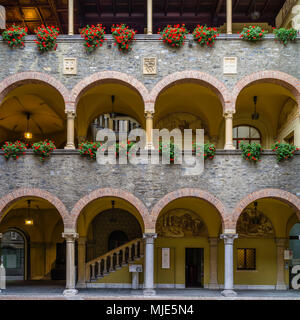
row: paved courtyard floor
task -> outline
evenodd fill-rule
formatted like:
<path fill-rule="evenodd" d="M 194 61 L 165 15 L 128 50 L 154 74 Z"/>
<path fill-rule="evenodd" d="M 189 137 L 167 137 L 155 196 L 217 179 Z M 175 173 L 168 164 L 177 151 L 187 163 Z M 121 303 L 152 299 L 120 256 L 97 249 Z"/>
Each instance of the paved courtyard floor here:
<path fill-rule="evenodd" d="M 237 296 L 233 298 L 229 298 L 221 296 L 221 290 L 193 289 L 156 289 L 156 296 L 147 297 L 143 295 L 142 290 L 118 289 L 78 289 L 78 294 L 73 297 L 65 297 L 63 293 L 65 286 L 65 281 L 18 281 L 14 282 L 8 281 L 6 290 L 2 290 L 0 294 L 0 300 L 146 300 L 231 300 L 300 300 L 300 290 L 289 290 L 285 291 L 267 290 L 236 290 Z"/>

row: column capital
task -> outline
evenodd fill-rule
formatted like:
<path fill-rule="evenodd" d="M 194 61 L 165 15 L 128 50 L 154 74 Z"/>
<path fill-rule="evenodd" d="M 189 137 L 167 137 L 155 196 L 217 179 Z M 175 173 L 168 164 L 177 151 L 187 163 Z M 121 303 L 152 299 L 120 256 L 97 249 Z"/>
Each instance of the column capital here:
<path fill-rule="evenodd" d="M 287 239 L 285 238 L 276 238 L 275 241 L 277 247 L 286 247 L 287 245 Z"/>
<path fill-rule="evenodd" d="M 157 237 L 157 233 L 145 233 L 143 234 L 143 238 L 144 238 L 146 243 L 154 243 L 154 241 Z"/>
<path fill-rule="evenodd" d="M 76 115 L 75 111 L 73 110 L 66 110 L 66 112 L 65 112 L 67 116 L 68 119 L 75 119 Z"/>
<path fill-rule="evenodd" d="M 238 238 L 238 234 L 221 234 L 220 237 L 220 239 L 223 239 L 226 246 L 227 245 L 233 245 L 234 240 L 237 238 Z"/>
<path fill-rule="evenodd" d="M 223 113 L 223 117 L 226 119 L 232 119 L 233 117 L 234 111 L 232 110 L 227 110 Z"/>
<path fill-rule="evenodd" d="M 145 111 L 145 118 L 148 119 L 153 119 L 154 113 L 153 111 Z"/>
<path fill-rule="evenodd" d="M 78 233 L 62 233 L 62 237 L 66 239 L 67 242 L 72 242 L 76 240 L 79 236 Z"/>
<path fill-rule="evenodd" d="M 210 246 L 217 246 L 219 241 L 219 238 L 215 237 L 209 237 L 208 239 Z"/>

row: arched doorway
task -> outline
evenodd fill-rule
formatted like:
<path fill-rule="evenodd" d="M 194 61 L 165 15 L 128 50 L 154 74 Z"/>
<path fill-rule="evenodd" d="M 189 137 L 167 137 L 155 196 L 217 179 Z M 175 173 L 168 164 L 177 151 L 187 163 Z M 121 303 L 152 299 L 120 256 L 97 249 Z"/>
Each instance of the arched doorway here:
<path fill-rule="evenodd" d="M 108 249 L 109 251 L 114 249 L 128 242 L 128 237 L 125 232 L 118 230 L 111 232 L 108 239 Z"/>
<path fill-rule="evenodd" d="M 6 280 L 27 280 L 28 274 L 30 270 L 30 266 L 28 266 L 29 248 L 30 243 L 28 237 L 26 237 L 25 233 L 20 230 L 12 228 L 2 234 L 1 245 L 1 257 L 3 260 L 3 264 L 6 269 Z"/>

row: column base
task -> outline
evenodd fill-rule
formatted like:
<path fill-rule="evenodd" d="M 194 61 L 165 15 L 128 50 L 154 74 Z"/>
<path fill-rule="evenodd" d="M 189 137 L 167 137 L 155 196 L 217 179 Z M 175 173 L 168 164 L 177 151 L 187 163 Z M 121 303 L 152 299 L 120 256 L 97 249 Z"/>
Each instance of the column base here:
<path fill-rule="evenodd" d="M 148 143 L 147 143 L 144 149 L 145 150 L 155 150 L 155 148 L 152 143 L 152 142 Z"/>
<path fill-rule="evenodd" d="M 225 144 L 224 149 L 225 150 L 235 150 L 236 149 L 233 144 Z"/>
<path fill-rule="evenodd" d="M 287 290 L 287 286 L 284 284 L 277 284 L 275 288 L 277 290 Z"/>
<path fill-rule="evenodd" d="M 211 290 L 219 290 L 220 288 L 219 284 L 217 283 L 212 283 L 208 284 L 208 289 Z"/>
<path fill-rule="evenodd" d="M 64 148 L 64 149 L 69 150 L 75 150 L 75 148 L 76 150 L 75 145 L 69 144 L 70 145 L 67 144 Z"/>
<path fill-rule="evenodd" d="M 222 295 L 226 297 L 233 297 L 237 296 L 237 293 L 234 291 L 232 290 L 226 289 L 222 291 L 221 294 Z"/>
<path fill-rule="evenodd" d="M 87 288 L 87 286 L 85 282 L 79 282 L 76 284 L 76 288 Z"/>
<path fill-rule="evenodd" d="M 144 289 L 143 291 L 143 295 L 146 296 L 152 296 L 156 295 L 156 291 L 153 289 Z"/>
<path fill-rule="evenodd" d="M 78 290 L 74 289 L 65 289 L 63 293 L 64 296 L 73 296 L 78 294 Z"/>

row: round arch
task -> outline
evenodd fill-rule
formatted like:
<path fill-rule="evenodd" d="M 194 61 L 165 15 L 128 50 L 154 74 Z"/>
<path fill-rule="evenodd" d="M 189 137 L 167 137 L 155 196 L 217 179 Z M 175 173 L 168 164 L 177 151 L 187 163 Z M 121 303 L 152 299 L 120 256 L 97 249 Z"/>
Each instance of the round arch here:
<path fill-rule="evenodd" d="M 85 207 L 89 204 L 95 200 L 106 197 L 113 197 L 122 199 L 126 201 L 136 208 L 143 220 L 145 229 L 148 229 L 151 225 L 149 217 L 149 213 L 148 210 L 141 200 L 140 200 L 131 193 L 127 191 L 119 189 L 107 188 L 101 188 L 91 192 L 91 193 L 85 196 L 78 201 L 73 208 L 71 212 L 72 222 L 72 230 L 77 230 L 77 222 L 80 214 Z"/>
<path fill-rule="evenodd" d="M 63 220 L 64 228 L 68 229 L 70 225 L 70 215 L 67 209 L 60 199 L 53 195 L 47 191 L 39 189 L 33 188 L 22 188 L 13 191 L 0 199 L 0 222 L 1 222 L 6 212 L 11 205 L 21 199 L 27 197 L 35 197 L 43 199 L 47 201 L 53 205 L 57 210 Z"/>
<path fill-rule="evenodd" d="M 134 90 L 139 94 L 143 101 L 144 105 L 146 105 L 149 99 L 148 98 L 149 94 L 147 88 L 139 81 L 135 78 L 127 74 L 115 71 L 101 71 L 103 72 L 98 72 L 87 77 L 82 80 L 72 89 L 71 94 L 71 100 L 74 104 L 74 111 L 76 111 L 77 105 L 79 100 L 83 93 L 84 93 L 91 88 L 98 85 L 102 83 L 114 82 L 122 84 Z"/>
<path fill-rule="evenodd" d="M 248 195 L 241 200 L 237 205 L 233 211 L 231 218 L 231 228 L 236 229 L 237 222 L 240 216 L 246 207 L 253 202 L 260 199 L 267 198 L 271 198 L 279 200 L 284 202 L 288 204 L 296 210 L 296 214 L 300 222 L 300 198 L 289 192 L 279 189 L 264 189 L 262 190 L 256 191 Z"/>
<path fill-rule="evenodd" d="M 161 211 L 171 202 L 178 199 L 188 197 L 192 197 L 201 199 L 206 201 L 215 207 L 215 208 L 219 213 L 222 222 L 222 226 L 223 230 L 224 230 L 230 227 L 227 225 L 228 217 L 227 210 L 224 204 L 220 200 L 210 193 L 206 191 L 198 189 L 188 188 L 180 189 L 172 192 L 166 195 L 158 201 L 151 211 L 151 215 L 152 224 L 155 228 L 157 220 Z"/>
<path fill-rule="evenodd" d="M 280 71 L 276 71 L 271 70 L 267 71 L 260 71 L 247 76 L 238 81 L 234 87 L 232 93 L 232 104 L 231 109 L 235 110 L 237 99 L 240 93 L 246 88 L 254 84 L 265 83 L 270 83 L 279 85 L 285 88 L 291 92 L 295 98 L 297 102 L 300 114 L 300 87 L 299 80 L 292 76 Z"/>
<path fill-rule="evenodd" d="M 208 74 L 198 71 L 193 70 L 189 71 L 176 72 L 167 76 L 157 83 L 152 90 L 150 94 L 150 101 L 151 103 L 147 105 L 145 111 L 154 112 L 155 104 L 158 97 L 162 92 L 166 90 L 170 87 L 177 84 L 191 82 L 199 83 L 201 85 L 210 89 L 217 95 L 220 100 L 222 104 L 223 110 L 225 112 L 230 108 L 231 104 L 231 95 L 228 90 L 226 86 L 220 81 L 214 77 Z"/>
<path fill-rule="evenodd" d="M 30 72 L 23 72 L 9 76 L 0 82 L 0 104 L 1 104 L 6 95 L 12 90 L 24 84 L 29 84 L 33 83 L 44 84 L 50 86 L 59 92 L 63 99 L 66 107 L 69 102 L 69 92 L 67 88 L 59 81 L 50 75 L 38 72 L 28 71 Z"/>

